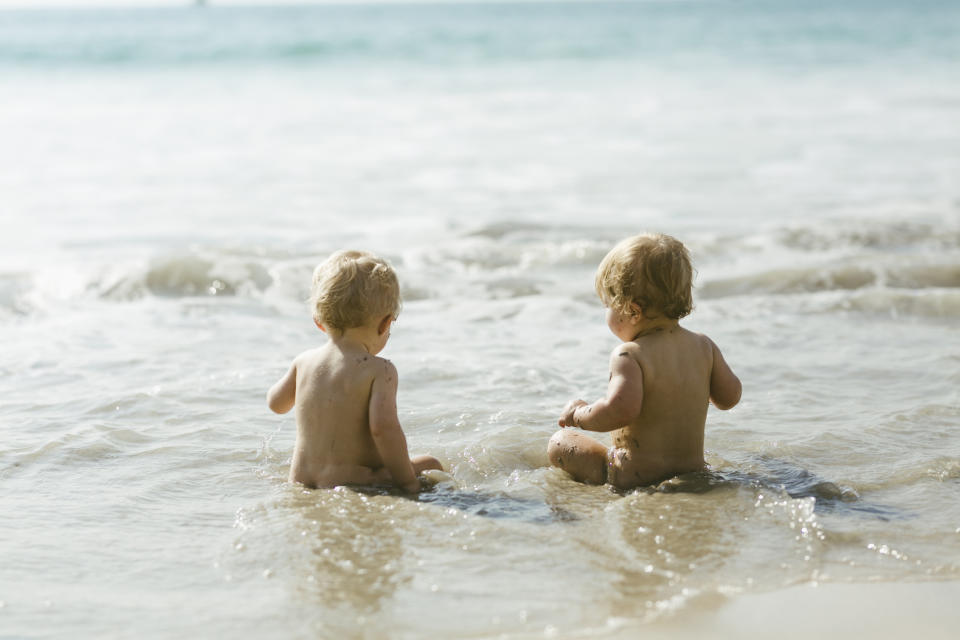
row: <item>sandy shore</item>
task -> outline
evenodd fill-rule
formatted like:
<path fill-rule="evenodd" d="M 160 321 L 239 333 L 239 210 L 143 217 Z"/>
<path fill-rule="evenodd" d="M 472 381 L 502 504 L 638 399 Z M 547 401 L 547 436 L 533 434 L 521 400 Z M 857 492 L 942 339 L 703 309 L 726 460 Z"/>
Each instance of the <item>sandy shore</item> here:
<path fill-rule="evenodd" d="M 733 597 L 715 607 L 708 604 L 694 615 L 684 614 L 654 624 L 644 632 L 634 628 L 616 637 L 674 638 L 779 638 L 808 638 L 829 639 L 921 637 L 925 640 L 956 638 L 960 624 L 960 582 L 925 582 L 921 583 L 878 583 L 802 585 L 764 594 Z"/>

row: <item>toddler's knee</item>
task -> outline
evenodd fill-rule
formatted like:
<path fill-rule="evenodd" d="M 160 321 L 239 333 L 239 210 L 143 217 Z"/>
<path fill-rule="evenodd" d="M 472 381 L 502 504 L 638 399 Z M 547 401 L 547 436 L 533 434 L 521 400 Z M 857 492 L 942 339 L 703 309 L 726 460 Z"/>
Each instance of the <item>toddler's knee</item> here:
<path fill-rule="evenodd" d="M 548 458 L 551 465 L 561 467 L 562 465 L 562 455 L 564 448 L 564 441 L 565 435 L 562 429 L 554 433 L 548 442 L 547 451 Z"/>

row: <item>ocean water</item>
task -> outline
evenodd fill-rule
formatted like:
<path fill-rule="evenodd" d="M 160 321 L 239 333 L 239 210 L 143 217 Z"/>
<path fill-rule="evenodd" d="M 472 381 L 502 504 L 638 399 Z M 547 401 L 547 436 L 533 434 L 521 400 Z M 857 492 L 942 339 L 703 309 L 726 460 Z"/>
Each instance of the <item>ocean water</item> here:
<path fill-rule="evenodd" d="M 871 609 L 857 629 L 892 638 L 898 619 L 933 637 L 949 637 L 960 568 L 960 5 L 947 1 L 410 4 L 232 8 L 6 10 L 0 19 L 0 637 L 628 638 L 649 636 L 772 597 L 787 621 L 798 586 L 818 585 L 826 595 L 821 636 L 842 633 L 828 622 L 887 584 L 903 589 L 903 604 Z M 546 463 L 545 446 L 566 400 L 603 394 L 611 336 L 591 287 L 595 266 L 616 240 L 645 229 L 669 232 L 687 243 L 697 268 L 694 312 L 683 324 L 713 337 L 745 385 L 737 408 L 709 413 L 705 443 L 711 470 L 624 495 L 575 483 Z M 297 353 L 323 342 L 305 305 L 312 267 L 333 251 L 348 246 L 383 253 L 397 267 L 406 303 L 385 353 L 400 370 L 399 412 L 412 452 L 435 454 L 449 471 L 417 498 L 344 488 L 310 491 L 285 483 L 294 436 L 293 417 L 270 414 L 263 396 Z M 790 638 L 791 626 L 775 617 L 764 633 Z M 712 630 L 749 636 L 745 621 Z M 918 598 L 940 616 L 920 618 Z"/>

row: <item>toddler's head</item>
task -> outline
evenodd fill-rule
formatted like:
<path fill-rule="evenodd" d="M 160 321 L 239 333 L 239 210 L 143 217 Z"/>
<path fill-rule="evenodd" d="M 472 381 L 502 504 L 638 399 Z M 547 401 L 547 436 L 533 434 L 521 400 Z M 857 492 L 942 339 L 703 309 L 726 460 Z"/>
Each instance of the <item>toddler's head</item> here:
<path fill-rule="evenodd" d="M 692 308 L 692 279 L 693 271 L 688 252 L 682 243 L 669 235 L 661 234 L 641 234 L 622 241 L 607 254 L 599 266 L 595 280 L 596 291 L 606 306 L 631 316 L 631 303 L 635 303 L 642 309 L 644 316 L 650 318 L 662 315 L 674 319 L 679 319 L 689 314 Z"/>
<path fill-rule="evenodd" d="M 365 325 L 372 320 L 379 320 L 388 315 L 396 316 L 400 312 L 401 302 L 398 279 L 393 269 L 385 260 L 367 252 L 350 250 L 336 252 L 316 268 L 313 274 L 311 304 L 315 321 L 326 328 L 341 331 Z"/>

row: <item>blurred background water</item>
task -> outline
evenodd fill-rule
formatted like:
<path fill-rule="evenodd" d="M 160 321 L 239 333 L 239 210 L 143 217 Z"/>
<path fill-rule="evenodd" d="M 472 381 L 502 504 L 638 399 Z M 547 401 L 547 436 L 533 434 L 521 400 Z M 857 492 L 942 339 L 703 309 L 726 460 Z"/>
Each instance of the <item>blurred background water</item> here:
<path fill-rule="evenodd" d="M 952 1 L 723 1 L 681 2 L 405 4 L 0 10 L 0 500 L 0 636 L 103 636 L 474 637 L 634 637 L 661 622 L 800 584 L 947 583 L 960 581 L 960 324 L 960 7 Z M 593 270 L 615 241 L 644 229 L 669 232 L 688 244 L 698 270 L 695 311 L 684 325 L 712 336 L 745 384 L 742 404 L 708 417 L 706 443 L 711 472 L 624 495 L 576 484 L 546 464 L 545 445 L 564 401 L 603 394 L 611 337 L 592 289 Z M 270 415 L 262 397 L 294 355 L 321 342 L 305 304 L 312 267 L 331 252 L 344 247 L 369 248 L 394 262 L 406 302 L 386 352 L 400 371 L 400 415 L 413 451 L 435 454 L 451 472 L 417 500 L 345 489 L 309 492 L 285 483 L 294 434 L 292 417 Z"/>

